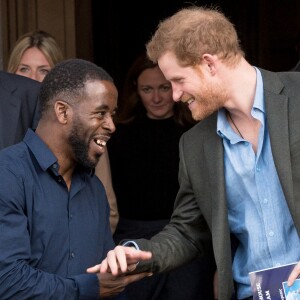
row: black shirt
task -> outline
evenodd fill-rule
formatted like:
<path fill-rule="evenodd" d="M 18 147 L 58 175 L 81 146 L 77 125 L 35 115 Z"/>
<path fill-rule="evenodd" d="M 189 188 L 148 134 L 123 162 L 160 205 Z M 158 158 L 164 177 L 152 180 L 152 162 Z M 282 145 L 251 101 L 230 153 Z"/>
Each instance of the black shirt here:
<path fill-rule="evenodd" d="M 183 127 L 174 122 L 173 117 L 161 120 L 151 119 L 144 117 L 125 125 L 117 124 L 117 129 L 108 143 L 108 148 L 110 159 L 113 185 L 117 200 L 120 217 L 123 218 L 139 220 L 152 220 L 169 219 L 173 210 L 174 201 L 179 188 L 178 179 L 179 151 L 179 140 L 181 136 L 188 128 Z"/>

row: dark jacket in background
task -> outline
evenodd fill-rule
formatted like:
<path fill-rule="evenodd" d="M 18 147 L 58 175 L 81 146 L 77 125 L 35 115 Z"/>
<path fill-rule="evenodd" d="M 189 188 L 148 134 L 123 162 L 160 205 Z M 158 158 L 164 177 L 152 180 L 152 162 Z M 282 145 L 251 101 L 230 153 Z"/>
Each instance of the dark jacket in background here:
<path fill-rule="evenodd" d="M 0 146 L 1 149 L 19 142 L 22 140 L 28 128 L 36 128 L 39 118 L 38 99 L 38 95 L 40 87 L 40 83 L 26 77 L 8 73 L 0 70 Z"/>

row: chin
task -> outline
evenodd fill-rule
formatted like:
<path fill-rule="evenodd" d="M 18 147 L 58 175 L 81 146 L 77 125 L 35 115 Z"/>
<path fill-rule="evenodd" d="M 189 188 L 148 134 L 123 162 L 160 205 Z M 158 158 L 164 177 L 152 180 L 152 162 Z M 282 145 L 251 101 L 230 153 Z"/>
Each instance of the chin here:
<path fill-rule="evenodd" d="M 93 169 L 97 166 L 98 162 L 99 162 L 100 156 L 96 157 L 92 157 L 94 158 L 85 159 L 83 162 L 82 160 L 78 163 L 81 165 L 86 168 Z"/>
<path fill-rule="evenodd" d="M 91 168 L 95 168 L 97 165 L 99 161 L 100 157 L 99 155 L 98 157 L 93 159 L 89 161 L 89 166 L 90 164 Z"/>
<path fill-rule="evenodd" d="M 199 121 L 203 119 L 203 115 L 200 113 L 196 111 L 194 113 L 192 110 L 192 117 L 195 121 Z"/>

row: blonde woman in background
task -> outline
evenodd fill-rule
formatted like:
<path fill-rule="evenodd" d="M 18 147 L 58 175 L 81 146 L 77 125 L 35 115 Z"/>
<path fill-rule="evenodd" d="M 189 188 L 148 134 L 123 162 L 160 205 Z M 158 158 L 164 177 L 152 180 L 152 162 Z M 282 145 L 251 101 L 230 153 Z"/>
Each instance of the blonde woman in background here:
<path fill-rule="evenodd" d="M 7 72 L 16 74 L 30 78 L 37 81 L 42 82 L 51 69 L 59 62 L 64 59 L 63 54 L 57 42 L 53 36 L 47 32 L 40 30 L 29 32 L 19 37 L 14 46 L 11 52 L 9 59 Z M 100 160 L 95 170 L 95 174 L 97 175 L 104 185 L 111 210 L 110 215 L 110 220 L 112 233 L 114 233 L 119 217 L 117 206 L 116 197 L 112 185 L 109 159 L 107 151 L 105 151 Z"/>
<path fill-rule="evenodd" d="M 63 55 L 61 50 L 59 46 L 54 37 L 45 31 L 38 30 L 36 31 L 30 32 L 23 35 L 17 40 L 11 52 L 9 60 L 8 65 L 7 71 L 9 72 L 28 77 L 41 82 L 44 78 L 54 66 L 59 62 L 63 60 Z"/>

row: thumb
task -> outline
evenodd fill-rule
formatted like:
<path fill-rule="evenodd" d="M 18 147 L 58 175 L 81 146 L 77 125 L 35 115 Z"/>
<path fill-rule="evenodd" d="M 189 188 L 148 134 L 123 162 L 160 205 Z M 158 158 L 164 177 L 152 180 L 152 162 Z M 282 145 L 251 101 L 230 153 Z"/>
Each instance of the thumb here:
<path fill-rule="evenodd" d="M 87 269 L 87 271 L 86 269 L 87 273 L 97 273 L 101 270 L 100 269 L 101 264 L 97 264 L 99 265 L 96 265 Z"/>

